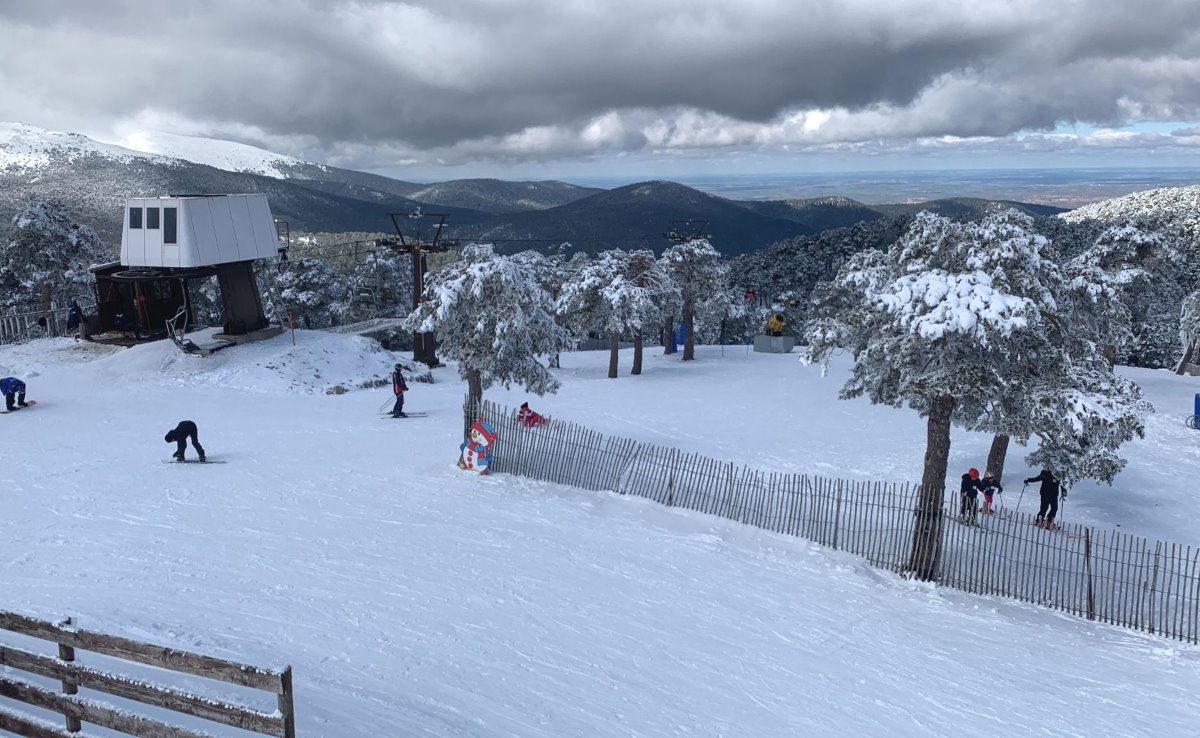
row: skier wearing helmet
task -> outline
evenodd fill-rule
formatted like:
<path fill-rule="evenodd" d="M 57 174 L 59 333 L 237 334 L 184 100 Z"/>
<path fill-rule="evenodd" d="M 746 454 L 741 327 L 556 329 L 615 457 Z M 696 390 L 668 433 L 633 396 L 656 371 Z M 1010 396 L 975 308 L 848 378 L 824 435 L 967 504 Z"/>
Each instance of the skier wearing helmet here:
<path fill-rule="evenodd" d="M 404 401 L 404 393 L 408 389 L 402 373 L 402 365 L 397 363 L 391 376 L 393 391 L 396 397 L 394 406 L 391 414 L 393 418 L 408 417 L 403 411 Z"/>
<path fill-rule="evenodd" d="M 981 487 L 978 469 L 971 468 L 962 477 L 960 489 L 961 502 L 960 513 L 964 522 L 974 523 L 976 514 L 976 499 Z"/>

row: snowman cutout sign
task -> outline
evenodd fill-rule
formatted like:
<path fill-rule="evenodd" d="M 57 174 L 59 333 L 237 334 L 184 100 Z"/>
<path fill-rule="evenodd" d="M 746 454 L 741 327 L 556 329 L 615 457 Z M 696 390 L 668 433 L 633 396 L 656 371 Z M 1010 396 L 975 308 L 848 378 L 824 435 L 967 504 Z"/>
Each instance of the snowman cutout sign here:
<path fill-rule="evenodd" d="M 460 446 L 460 458 L 457 464 L 459 468 L 485 475 L 490 473 L 490 464 L 492 457 L 492 450 L 496 437 L 496 432 L 490 424 L 481 419 L 471 426 L 467 441 L 463 442 Z"/>

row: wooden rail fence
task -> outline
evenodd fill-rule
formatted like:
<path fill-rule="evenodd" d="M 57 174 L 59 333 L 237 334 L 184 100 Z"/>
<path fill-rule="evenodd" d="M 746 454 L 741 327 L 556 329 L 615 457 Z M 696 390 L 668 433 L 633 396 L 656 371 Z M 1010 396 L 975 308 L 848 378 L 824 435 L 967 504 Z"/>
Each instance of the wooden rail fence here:
<path fill-rule="evenodd" d="M 50 310 L 20 312 L 0 313 L 0 345 L 5 344 L 23 343 L 37 338 L 70 336 L 76 332 L 67 328 L 70 305 L 61 307 L 52 302 Z M 96 309 L 95 301 L 91 298 L 77 298 L 86 316 L 94 314 Z"/>
<path fill-rule="evenodd" d="M 66 729 L 0 707 L 0 730 L 31 738 L 62 738 L 80 732 L 83 722 L 146 738 L 212 738 L 210 733 L 198 732 L 134 713 L 79 695 L 80 687 L 244 730 L 281 738 L 295 738 L 291 666 L 272 670 L 74 628 L 67 623 L 58 624 L 0 610 L 0 629 L 58 644 L 58 658 L 0 645 L 0 666 L 61 681 L 61 692 L 0 674 L 0 696 L 64 715 Z M 203 697 L 178 689 L 161 686 L 73 663 L 76 649 L 268 692 L 276 695 L 277 709 L 271 713 Z"/>
<path fill-rule="evenodd" d="M 555 420 L 545 426 L 524 428 L 511 409 L 485 401 L 481 406 L 464 405 L 464 421 L 484 416 L 498 432 L 491 470 L 550 482 L 643 497 L 665 504 L 711 514 L 861 555 L 873 566 L 909 574 L 919 487 L 913 484 L 840 480 L 799 474 L 766 473 L 693 453 L 605 435 L 572 423 Z M 932 528 L 937 539 L 936 583 L 968 592 L 1002 596 L 1051 607 L 1083 617 L 1196 643 L 1200 642 L 1200 548 L 1148 539 L 1115 531 L 1067 524 L 1055 531 L 1035 527 L 1034 515 L 1000 507 L 996 515 L 977 515 L 974 526 L 960 522 L 956 495 L 944 501 Z"/>

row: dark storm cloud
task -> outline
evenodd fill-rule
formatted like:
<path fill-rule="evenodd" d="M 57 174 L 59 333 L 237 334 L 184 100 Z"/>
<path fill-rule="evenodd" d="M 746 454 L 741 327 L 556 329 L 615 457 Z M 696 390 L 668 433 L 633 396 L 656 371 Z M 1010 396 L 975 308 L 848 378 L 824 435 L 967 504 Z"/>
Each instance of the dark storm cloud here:
<path fill-rule="evenodd" d="M 575 2 L 468 0 L 428 3 L 291 1 L 178 3 L 0 2 L 0 118 L 76 130 L 152 113 L 212 130 L 243 129 L 265 139 L 306 139 L 322 150 L 365 151 L 383 143 L 398 151 L 434 150 L 450 156 L 536 157 L 649 147 L 809 144 L 932 136 L 998 136 L 1075 121 L 1111 125 L 1135 118 L 1200 119 L 1200 2 L 1088 0 L 983 2 L 936 0 L 760 0 L 749 2 L 650 0 Z M 788 115 L 807 110 L 830 111 L 805 125 L 788 123 Z"/>

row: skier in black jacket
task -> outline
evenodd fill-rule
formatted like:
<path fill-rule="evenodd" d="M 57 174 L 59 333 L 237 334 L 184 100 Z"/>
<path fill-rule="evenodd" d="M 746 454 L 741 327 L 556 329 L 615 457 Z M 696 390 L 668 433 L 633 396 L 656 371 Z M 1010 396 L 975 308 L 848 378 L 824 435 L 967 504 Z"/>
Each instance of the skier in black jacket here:
<path fill-rule="evenodd" d="M 965 522 L 974 523 L 976 516 L 976 499 L 981 487 L 978 469 L 972 468 L 963 475 L 960 489 L 961 501 L 960 514 Z"/>
<path fill-rule="evenodd" d="M 183 420 L 173 429 L 167 432 L 164 440 L 169 443 L 173 442 L 177 444 L 177 450 L 172 456 L 178 461 L 184 461 L 184 457 L 188 439 L 190 439 L 202 462 L 206 461 L 205 451 L 198 441 L 198 429 L 196 424 L 189 420 Z"/>
<path fill-rule="evenodd" d="M 1040 506 L 1035 523 L 1038 527 L 1051 528 L 1056 528 L 1054 519 L 1057 512 L 1060 490 L 1060 484 L 1050 469 L 1043 468 L 1037 476 L 1024 480 L 1025 484 L 1040 482 Z"/>
<path fill-rule="evenodd" d="M 404 394 L 408 388 L 402 373 L 402 364 L 396 363 L 392 375 L 393 392 L 396 398 L 394 406 L 391 414 L 393 418 L 403 417 L 407 417 L 403 411 L 404 401 Z"/>

